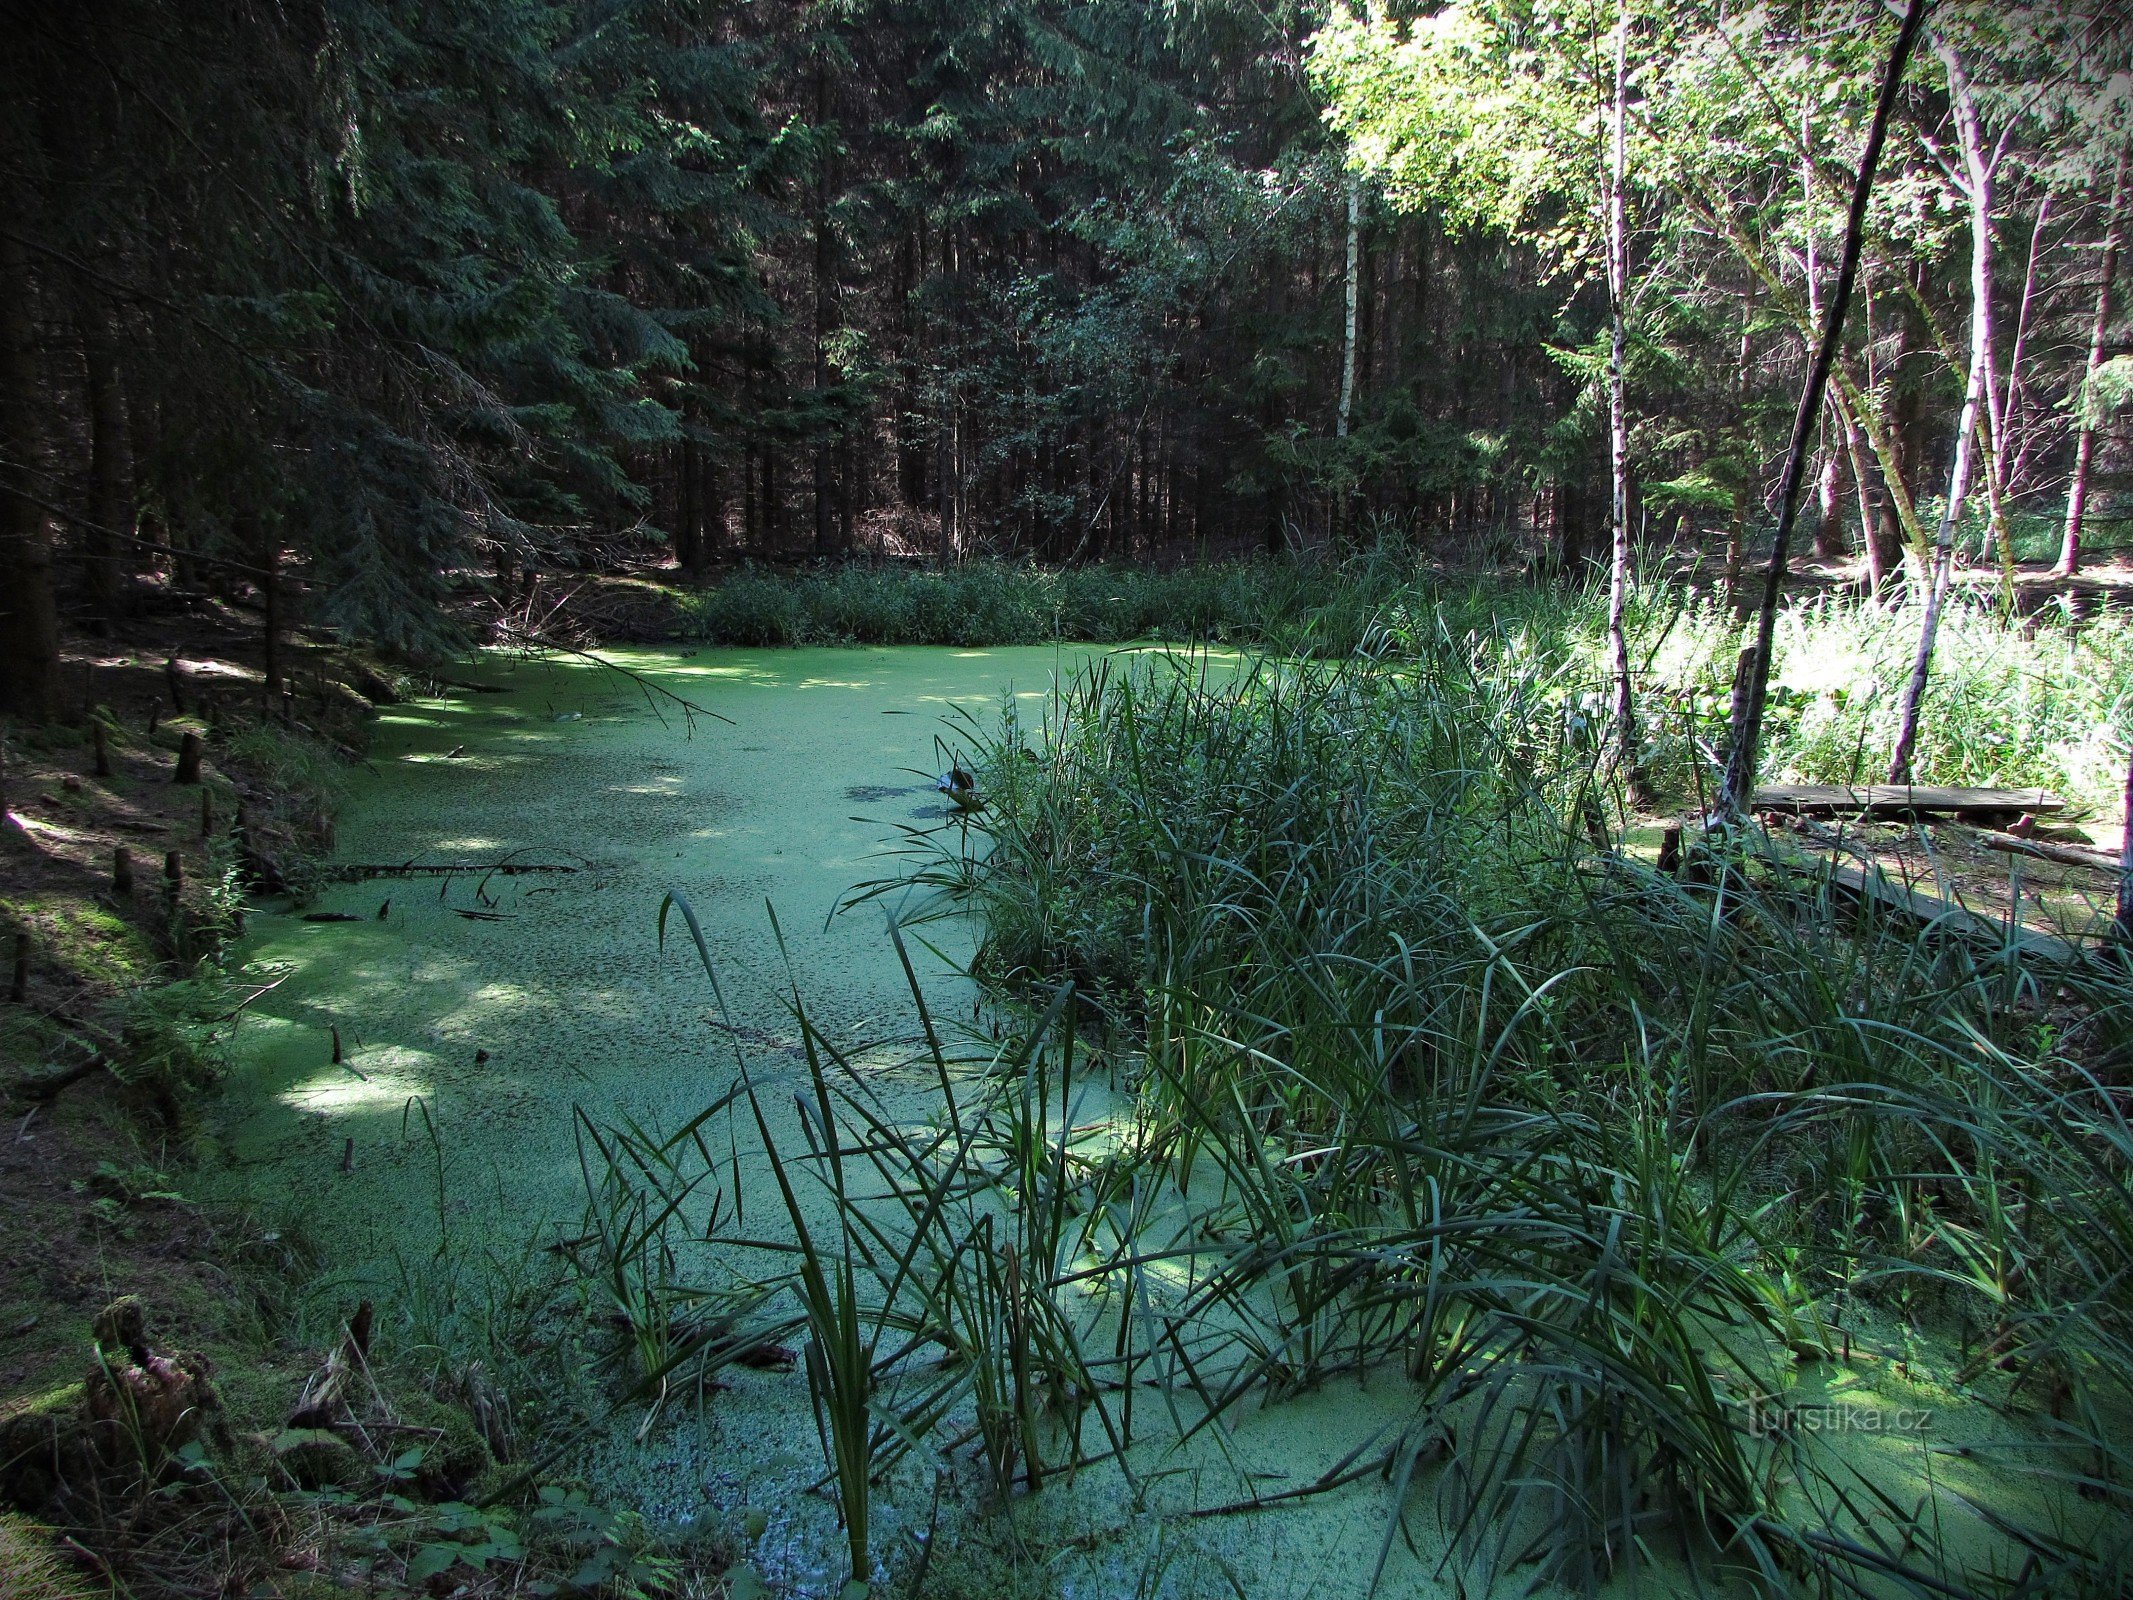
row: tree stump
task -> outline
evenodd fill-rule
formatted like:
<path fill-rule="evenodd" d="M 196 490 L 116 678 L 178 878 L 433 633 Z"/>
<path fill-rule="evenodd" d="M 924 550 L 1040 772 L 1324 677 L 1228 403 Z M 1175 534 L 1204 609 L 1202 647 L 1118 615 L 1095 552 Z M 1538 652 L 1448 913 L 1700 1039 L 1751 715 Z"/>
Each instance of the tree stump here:
<path fill-rule="evenodd" d="M 1682 856 L 1683 828 L 1678 824 L 1672 824 L 1664 828 L 1656 865 L 1658 872 L 1668 876 L 1678 876 L 1681 868 Z"/>
<path fill-rule="evenodd" d="M 124 846 L 117 846 L 113 852 L 113 871 L 112 888 L 115 895 L 122 899 L 130 899 L 135 891 L 135 884 L 132 852 Z"/>
<path fill-rule="evenodd" d="M 201 781 L 202 741 L 197 733 L 188 730 L 182 737 L 172 781 L 179 785 L 198 785 Z"/>

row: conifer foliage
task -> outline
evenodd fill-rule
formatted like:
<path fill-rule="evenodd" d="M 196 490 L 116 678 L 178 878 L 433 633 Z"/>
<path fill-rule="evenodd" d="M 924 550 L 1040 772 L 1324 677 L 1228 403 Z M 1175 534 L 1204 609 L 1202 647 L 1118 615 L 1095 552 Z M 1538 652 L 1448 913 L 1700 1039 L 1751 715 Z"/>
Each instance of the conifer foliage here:
<path fill-rule="evenodd" d="M 1731 9 L 1691 0 L 1459 0 L 1358 10 L 1306 0 L 1085 0 L 0 0 L 0 703 L 50 710 L 59 631 L 203 593 L 305 619 L 417 655 L 450 642 L 448 597 L 478 582 L 509 600 L 542 571 L 667 558 L 697 576 L 734 561 L 1021 554 L 1052 562 L 1367 545 L 1393 531 L 1459 558 L 1585 577 L 1616 531 L 1710 553 L 1728 586 L 1745 581 L 1831 287 L 1843 207 L 1893 20 L 1879 0 Z M 1860 311 L 1837 356 L 1809 470 L 1817 554 L 1863 553 L 1873 585 L 1922 581 L 1969 369 L 1962 331 L 1992 321 L 1968 524 L 1950 536 L 2003 563 L 2047 535 L 2067 566 L 2124 536 L 2123 293 L 2126 19 L 2102 0 L 2015 6 L 1944 0 L 1896 116 L 1863 247 Z M 1620 122 L 1620 237 L 1599 249 L 1613 122 Z M 1995 165 L 1989 193 L 1965 178 L 1964 127 Z"/>

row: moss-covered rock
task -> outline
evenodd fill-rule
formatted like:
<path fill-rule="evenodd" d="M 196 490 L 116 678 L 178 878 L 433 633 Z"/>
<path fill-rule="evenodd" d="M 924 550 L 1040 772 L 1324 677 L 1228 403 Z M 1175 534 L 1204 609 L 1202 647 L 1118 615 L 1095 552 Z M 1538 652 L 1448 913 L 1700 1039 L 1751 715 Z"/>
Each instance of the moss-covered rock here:
<path fill-rule="evenodd" d="M 425 1441 L 415 1484 L 425 1498 L 439 1501 L 468 1499 L 497 1464 L 471 1413 L 464 1406 L 417 1391 L 395 1396 L 395 1409 L 403 1423 L 417 1428 L 437 1430 L 436 1436 Z"/>

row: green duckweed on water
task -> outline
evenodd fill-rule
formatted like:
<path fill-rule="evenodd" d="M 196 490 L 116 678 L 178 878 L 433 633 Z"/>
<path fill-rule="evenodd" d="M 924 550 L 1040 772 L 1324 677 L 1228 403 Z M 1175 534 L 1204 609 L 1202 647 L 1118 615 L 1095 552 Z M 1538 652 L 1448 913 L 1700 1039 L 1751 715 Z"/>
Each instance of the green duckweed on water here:
<path fill-rule="evenodd" d="M 886 1129 L 932 1127 L 948 1093 L 980 1099 L 988 1070 L 988 1007 L 957 968 L 971 959 L 972 930 L 951 918 L 906 934 L 926 1003 L 957 1043 L 946 1080 L 914 1049 L 911 988 L 877 900 L 836 910 L 909 830 L 957 827 L 935 783 L 965 718 L 991 728 L 1010 704 L 1027 727 L 1087 649 L 630 652 L 619 660 L 730 722 L 690 719 L 628 679 L 587 666 L 490 662 L 481 675 L 500 691 L 401 705 L 382 718 L 373 759 L 353 783 L 337 854 L 342 864 L 567 866 L 571 871 L 373 877 L 337 882 L 304 909 L 257 914 L 242 954 L 269 989 L 245 1011 L 222 1129 L 234 1188 L 276 1200 L 320 1245 L 328 1270 L 311 1295 L 321 1327 L 365 1293 L 392 1307 L 403 1342 L 444 1345 L 509 1329 L 522 1346 L 569 1339 L 556 1313 L 514 1320 L 507 1303 L 586 1217 L 588 1129 L 680 1129 L 746 1073 L 789 1173 L 811 1134 L 795 1098 L 811 1092 L 804 1024 Z M 1045 1554 L 1046 1584 L 1075 1600 L 1127 1593 L 1315 1596 L 1459 1593 L 1436 1520 L 1416 1513 L 1387 1537 L 1393 1492 L 1378 1475 L 1249 1515 L 1195 1515 L 1308 1486 L 1408 1419 L 1399 1384 L 1344 1373 L 1196 1429 L 1184 1395 L 1146 1393 L 1133 1447 L 1021 1501 L 1010 1523 L 980 1512 L 985 1485 L 971 1462 L 914 1450 L 882 1481 L 873 1506 L 876 1577 L 927 1567 L 942 1594 L 986 1570 L 972 1552 L 1009 1545 Z M 838 1595 L 847 1569 L 819 1438 L 803 1371 L 726 1366 L 717 1393 L 626 1401 L 574 1436 L 563 1466 L 671 1532 L 725 1529 L 776 1593 Z M 1836 1449 L 1894 1502 L 1958 1505 L 1969 1496 L 2033 1517 L 2046 1502 L 1984 1463 L 2008 1424 L 1952 1393 L 1956 1357 L 1896 1328 L 1851 1364 L 1810 1370 L 1790 1399 L 1847 1419 Z M 721 1239 L 793 1239 L 756 1127 L 738 1113 L 707 1124 L 708 1170 L 685 1213 L 691 1240 L 716 1219 Z M 1043 1102 L 1036 1124 L 1089 1164 L 1136 1135 L 1131 1097 L 1093 1071 Z M 765 1270 L 764 1255 L 681 1241 L 668 1276 L 732 1295 Z M 1206 1280 L 1196 1246 L 1147 1267 L 1148 1293 L 1182 1304 Z M 654 922 L 671 891 L 696 913 L 720 999 L 676 925 L 661 948 Z M 1121 1313 L 1092 1282 L 1077 1313 L 1088 1337 L 1117 1327 Z M 811 1179 L 796 1186 L 810 1231 L 828 1234 L 838 1207 Z M 1143 1212 L 1151 1237 L 1195 1227 L 1190 1196 Z M 1657 1540 L 1637 1587 L 1689 1576 L 1681 1555 Z M 1989 1560 L 1984 1534 L 1955 1530 L 1949 1549 Z"/>

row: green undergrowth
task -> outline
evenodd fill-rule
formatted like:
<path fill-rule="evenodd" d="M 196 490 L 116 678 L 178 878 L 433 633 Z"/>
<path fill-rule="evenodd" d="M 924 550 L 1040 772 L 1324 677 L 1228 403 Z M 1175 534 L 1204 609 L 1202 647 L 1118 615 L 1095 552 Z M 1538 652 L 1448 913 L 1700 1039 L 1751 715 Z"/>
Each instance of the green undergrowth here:
<path fill-rule="evenodd" d="M 715 645 L 932 644 L 972 648 L 1053 641 L 1230 643 L 1306 658 L 1428 659 L 1445 635 L 1519 666 L 1552 696 L 1550 712 L 1583 729 L 1605 704 L 1605 589 L 1443 578 L 1393 548 L 1343 563 L 1226 562 L 1164 571 L 1103 567 L 1051 569 L 981 562 L 942 571 L 854 566 L 799 573 L 747 570 L 683 599 L 684 635 Z M 1915 772 L 1920 783 L 2047 785 L 2094 810 L 2114 809 L 2133 726 L 2133 627 L 2121 613 L 2081 621 L 2057 602 L 2024 619 L 2005 616 L 1991 595 L 1962 595 L 1952 602 L 1941 629 Z M 1807 596 L 1788 601 L 1778 628 L 1763 768 L 1768 781 L 1880 781 L 1894 743 L 1899 691 L 1916 645 L 1916 608 L 1849 597 Z M 1647 776 L 1665 798 L 1688 804 L 1725 732 L 1734 667 L 1748 628 L 1727 605 L 1688 590 L 1655 581 L 1640 588 L 1628 619 Z"/>

